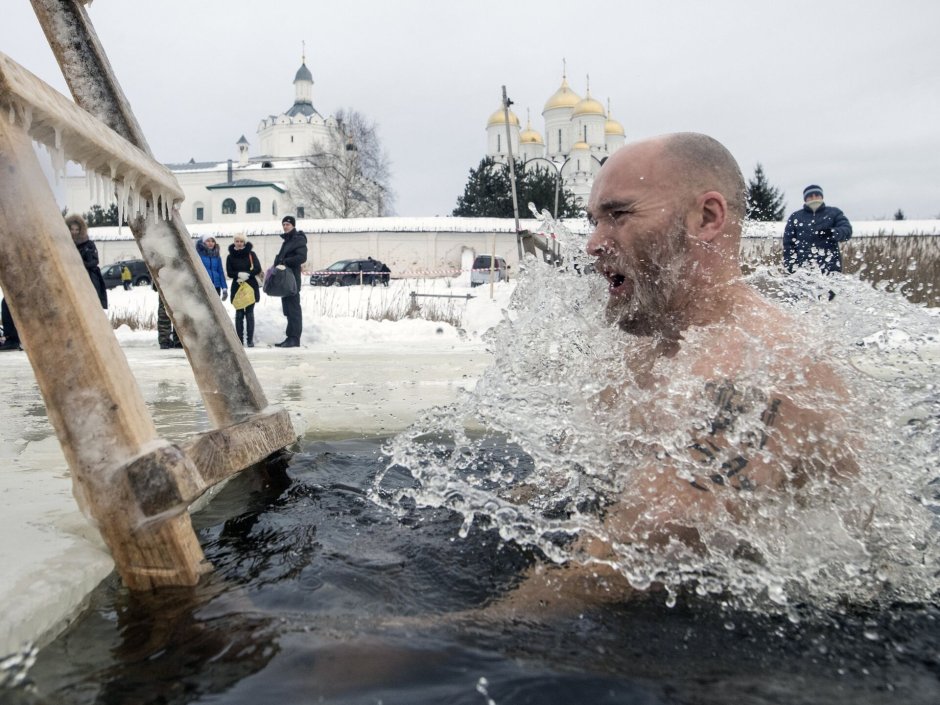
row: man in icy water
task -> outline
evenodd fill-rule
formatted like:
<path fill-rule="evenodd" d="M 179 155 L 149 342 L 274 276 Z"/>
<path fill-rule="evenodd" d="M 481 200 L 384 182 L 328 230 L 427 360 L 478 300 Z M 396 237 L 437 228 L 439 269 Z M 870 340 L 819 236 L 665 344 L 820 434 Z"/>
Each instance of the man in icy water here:
<path fill-rule="evenodd" d="M 625 482 L 607 496 L 599 531 L 581 533 L 572 554 L 582 557 L 561 567 L 539 567 L 502 603 L 493 607 L 498 611 L 551 610 L 578 603 L 624 599 L 632 589 L 620 571 L 625 550 L 669 551 L 678 546 L 687 555 L 706 556 L 719 548 L 712 528 L 721 522 L 739 527 L 763 504 L 810 483 L 838 481 L 855 473 L 855 466 L 842 415 L 831 411 L 845 406 L 846 392 L 831 369 L 811 356 L 795 319 L 768 301 L 742 279 L 739 251 L 745 208 L 745 184 L 736 161 L 722 144 L 702 134 L 678 133 L 626 145 L 609 158 L 596 177 L 586 212 L 594 229 L 585 247 L 608 284 L 607 318 L 626 333 L 627 381 L 607 386 L 595 400 L 594 413 L 619 439 L 616 454 L 622 454 Z M 747 552 L 747 544 L 731 550 Z"/>

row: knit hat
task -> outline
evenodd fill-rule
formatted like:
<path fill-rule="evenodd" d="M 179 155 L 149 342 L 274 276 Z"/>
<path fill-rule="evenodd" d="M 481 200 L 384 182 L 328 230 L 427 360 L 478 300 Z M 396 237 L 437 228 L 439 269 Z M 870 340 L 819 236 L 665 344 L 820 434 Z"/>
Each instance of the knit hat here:
<path fill-rule="evenodd" d="M 282 218 L 282 224 L 285 223 L 289 223 L 293 226 L 296 226 L 296 221 L 294 217 L 290 215 L 287 215 Z"/>
<path fill-rule="evenodd" d="M 803 201 L 807 200 L 810 195 L 817 194 L 821 197 L 824 197 L 823 191 L 821 187 L 814 184 L 806 187 L 803 192 Z"/>
<path fill-rule="evenodd" d="M 215 236 L 212 234 L 203 234 L 200 239 L 200 241 L 204 244 L 210 239 L 214 241 L 216 240 Z"/>

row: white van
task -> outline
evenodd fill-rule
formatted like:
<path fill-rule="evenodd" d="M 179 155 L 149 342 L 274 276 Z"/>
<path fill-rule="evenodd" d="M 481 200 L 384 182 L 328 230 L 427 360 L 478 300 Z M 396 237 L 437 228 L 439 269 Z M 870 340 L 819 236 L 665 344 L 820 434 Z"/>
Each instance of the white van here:
<path fill-rule="evenodd" d="M 508 281 L 508 267 L 504 258 L 498 257 L 495 258 L 495 265 L 491 255 L 479 255 L 474 260 L 472 265 L 470 281 L 472 287 L 491 282 L 491 273 L 495 282 Z"/>

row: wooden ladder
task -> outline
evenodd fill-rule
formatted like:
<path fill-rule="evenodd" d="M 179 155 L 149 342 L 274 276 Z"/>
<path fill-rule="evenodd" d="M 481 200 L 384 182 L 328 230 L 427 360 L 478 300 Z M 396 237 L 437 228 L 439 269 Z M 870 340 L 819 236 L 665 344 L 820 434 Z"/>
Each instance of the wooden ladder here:
<path fill-rule="evenodd" d="M 192 527 L 187 507 L 208 488 L 297 440 L 287 410 L 270 406 L 174 205 L 184 198 L 173 174 L 153 159 L 80 0 L 33 0 L 33 6 L 76 101 L 71 102 L 6 56 L 0 53 L 0 282 L 72 475 L 74 493 L 81 507 L 96 523 L 128 588 L 135 590 L 195 584 L 210 569 Z M 129 223 L 182 342 L 214 429 L 176 445 L 160 438 L 131 371 L 102 309 L 32 147 L 34 139 L 47 145 L 58 162 L 64 153 L 117 189 Z"/>

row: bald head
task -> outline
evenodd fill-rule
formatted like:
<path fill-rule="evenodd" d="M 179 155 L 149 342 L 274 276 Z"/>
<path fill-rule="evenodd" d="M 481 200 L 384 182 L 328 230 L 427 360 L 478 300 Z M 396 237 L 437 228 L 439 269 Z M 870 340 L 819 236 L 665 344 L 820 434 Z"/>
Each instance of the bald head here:
<path fill-rule="evenodd" d="M 722 194 L 727 202 L 730 219 L 739 226 L 746 212 L 746 191 L 744 178 L 735 159 L 723 145 L 712 137 L 697 133 L 674 133 L 656 139 L 662 150 L 662 157 L 677 179 L 677 184 L 687 188 L 693 198 L 706 191 L 716 191 Z"/>

